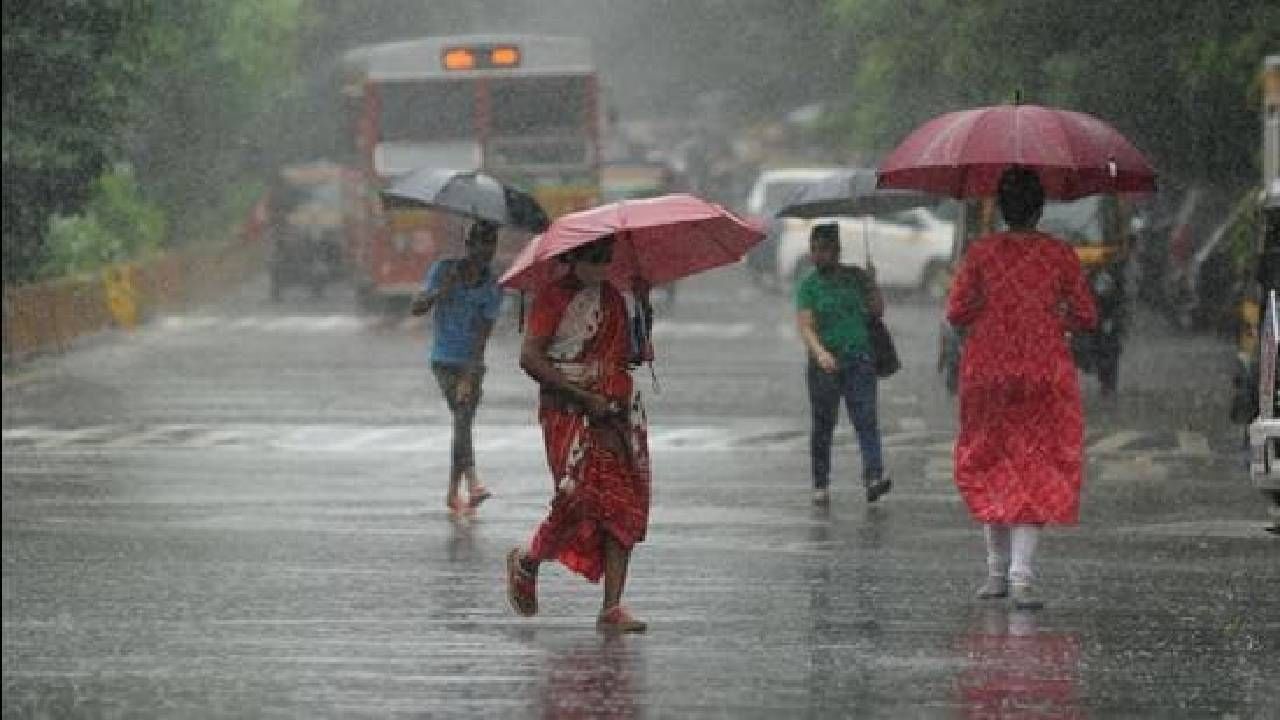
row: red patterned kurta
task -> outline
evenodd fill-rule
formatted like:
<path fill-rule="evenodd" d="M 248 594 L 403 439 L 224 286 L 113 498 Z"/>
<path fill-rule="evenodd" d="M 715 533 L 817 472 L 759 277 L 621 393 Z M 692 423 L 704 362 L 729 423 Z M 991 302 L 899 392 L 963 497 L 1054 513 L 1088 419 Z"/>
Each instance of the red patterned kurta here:
<path fill-rule="evenodd" d="M 595 583 L 604 570 L 602 543 L 606 532 L 628 548 L 645 538 L 650 500 L 650 470 L 644 409 L 628 370 L 629 332 L 626 307 L 622 295 L 608 283 L 592 288 L 580 288 L 570 277 L 539 292 L 533 303 L 528 330 L 532 336 L 553 338 L 547 354 L 572 381 L 582 383 L 629 408 L 622 419 L 612 424 L 602 424 L 543 400 L 539 413 L 555 492 L 550 514 L 535 533 L 530 554 L 540 560 L 556 560 Z"/>
<path fill-rule="evenodd" d="M 973 517 L 984 524 L 1077 524 L 1083 460 L 1083 417 L 1077 373 L 1064 333 L 1093 328 L 1097 321 L 1095 305 L 1073 248 L 1048 234 L 1034 233 L 997 233 L 977 240 L 966 254 L 949 294 L 946 316 L 951 324 L 968 328 L 960 363 L 960 430 L 955 449 L 955 482 Z"/>

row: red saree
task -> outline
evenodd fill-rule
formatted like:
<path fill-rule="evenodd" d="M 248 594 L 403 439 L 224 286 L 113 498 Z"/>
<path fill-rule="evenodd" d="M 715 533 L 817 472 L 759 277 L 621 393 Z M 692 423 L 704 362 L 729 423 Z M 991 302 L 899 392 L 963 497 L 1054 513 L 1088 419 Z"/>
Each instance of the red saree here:
<path fill-rule="evenodd" d="M 968 328 L 960 363 L 960 428 L 955 450 L 955 483 L 976 521 L 1000 524 L 1077 524 L 1082 478 L 1084 423 L 1077 373 L 1064 333 L 1092 328 L 1096 323 L 1096 308 L 1076 254 L 1069 245 L 1044 233 L 999 233 L 979 239 L 967 252 L 949 294 L 946 313 L 949 323 Z"/>
<path fill-rule="evenodd" d="M 553 338 L 547 353 L 558 368 L 575 382 L 581 383 L 628 408 L 623 417 L 611 423 L 599 423 L 544 396 L 538 411 L 555 492 L 550 512 L 536 532 L 530 546 L 530 555 L 539 561 L 556 560 L 595 583 L 604 571 L 603 544 L 606 532 L 628 549 L 645 538 L 650 500 L 650 471 L 644 408 L 634 387 L 627 365 L 630 343 L 626 306 L 621 293 L 606 283 L 594 288 L 581 288 L 568 279 L 539 291 L 533 303 L 527 332 L 532 336 Z"/>

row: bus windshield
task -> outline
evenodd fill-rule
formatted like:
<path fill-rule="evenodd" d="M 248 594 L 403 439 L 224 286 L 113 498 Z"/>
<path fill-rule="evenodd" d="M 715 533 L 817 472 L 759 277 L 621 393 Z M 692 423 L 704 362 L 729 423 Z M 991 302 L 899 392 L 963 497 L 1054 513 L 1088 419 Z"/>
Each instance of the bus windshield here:
<path fill-rule="evenodd" d="M 464 81 L 418 81 L 414 82 L 390 82 L 382 84 L 378 88 L 380 128 L 380 140 L 388 142 L 431 142 L 474 138 L 475 89 L 473 83 Z"/>
<path fill-rule="evenodd" d="M 496 80 L 491 82 L 492 111 L 492 129 L 495 135 L 534 135 L 581 132 L 584 125 L 587 97 L 585 78 L 557 77 L 553 78 L 519 78 Z"/>

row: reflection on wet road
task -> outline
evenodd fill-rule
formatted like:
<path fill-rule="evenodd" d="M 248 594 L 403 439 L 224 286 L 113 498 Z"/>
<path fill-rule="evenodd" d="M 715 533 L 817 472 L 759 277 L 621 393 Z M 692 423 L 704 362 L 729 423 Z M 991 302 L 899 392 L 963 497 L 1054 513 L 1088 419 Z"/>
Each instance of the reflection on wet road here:
<path fill-rule="evenodd" d="M 506 605 L 501 559 L 545 513 L 549 484 L 533 418 L 533 390 L 512 362 L 517 340 L 510 328 L 496 338 L 476 434 L 480 470 L 496 495 L 474 519 L 453 523 L 444 510 L 447 422 L 422 360 L 422 326 L 347 315 L 339 297 L 318 308 L 263 306 L 259 288 L 199 316 L 154 323 L 129 339 L 107 339 L 5 381 L 3 438 L 4 716 L 587 717 L 1272 717 L 1280 712 L 1280 544 L 1261 530 L 1266 515 L 1244 476 L 1236 429 L 1224 423 L 1229 349 L 1209 338 L 1171 339 L 1153 327 L 1132 344 L 1118 401 L 1103 401 L 1087 378 L 1089 468 L 1080 529 L 1048 531 L 1042 545 L 1042 587 L 1050 605 L 1032 616 L 971 598 L 983 572 L 981 534 L 966 516 L 949 481 L 955 410 L 933 372 L 936 308 L 915 300 L 891 305 L 889 318 L 908 366 L 881 389 L 892 494 L 868 508 L 856 483 L 857 447 L 846 424 L 838 431 L 832 505 L 810 505 L 801 363 L 784 300 L 742 286 L 736 268 L 682 286 L 677 315 L 665 318 L 657 372 L 663 392 L 650 395 L 656 489 L 649 538 L 636 552 L 627 601 L 652 627 L 644 637 L 607 638 L 593 631 L 599 592 L 555 567 L 543 573 L 540 616 L 518 619 Z"/>

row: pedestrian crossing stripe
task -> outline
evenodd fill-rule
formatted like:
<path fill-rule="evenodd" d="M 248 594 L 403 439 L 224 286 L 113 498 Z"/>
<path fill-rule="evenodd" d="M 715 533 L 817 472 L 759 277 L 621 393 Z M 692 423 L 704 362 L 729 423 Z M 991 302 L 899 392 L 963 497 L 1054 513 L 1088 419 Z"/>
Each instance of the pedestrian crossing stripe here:
<path fill-rule="evenodd" d="M 350 315 L 296 315 L 232 317 L 209 315 L 182 315 L 162 318 L 154 325 L 159 331 L 181 333 L 189 332 L 232 331 L 246 332 L 347 333 L 369 330 L 388 330 L 421 331 L 427 320 L 421 317 L 377 317 Z M 660 319 L 655 322 L 653 334 L 656 339 L 698 339 L 727 340 L 752 337 L 761 329 L 755 323 L 747 322 L 716 323 Z"/>
<path fill-rule="evenodd" d="M 26 426 L 3 428 L 3 444 L 6 451 L 75 449 L 118 450 L 140 449 L 257 450 L 324 452 L 421 452 L 449 446 L 452 431 L 448 422 L 417 425 L 304 424 L 227 424 L 159 423 L 155 424 L 107 424 L 77 427 Z M 653 452 L 807 452 L 809 441 L 807 427 L 728 424 L 721 425 L 651 426 L 648 441 Z M 1214 455 L 1207 437 L 1191 431 L 1170 432 L 1121 430 L 1093 439 L 1086 454 L 1090 458 L 1128 458 L 1139 454 L 1148 458 L 1205 459 Z M 932 458 L 933 473 L 940 474 L 948 469 L 955 436 L 951 430 L 909 430 L 885 433 L 881 439 L 887 453 L 918 453 Z M 526 424 L 485 424 L 474 427 L 474 445 L 479 452 L 518 451 L 542 452 L 541 428 L 534 422 Z M 852 431 L 843 428 L 836 433 L 834 445 L 842 448 L 858 446 Z M 904 423 L 918 429 L 919 423 Z"/>

